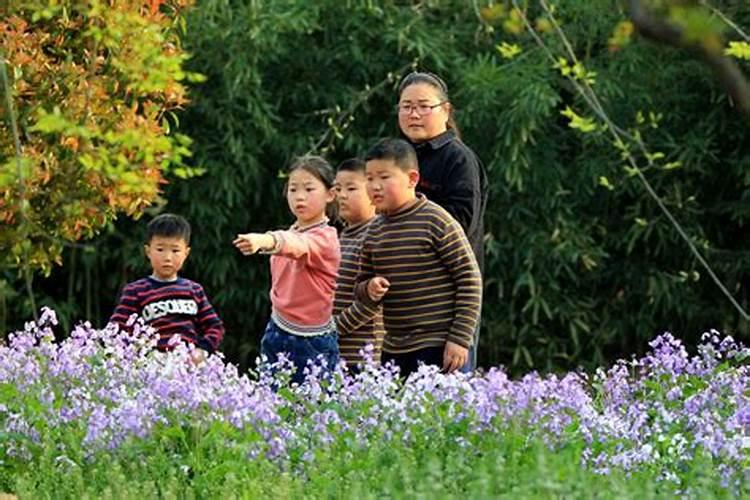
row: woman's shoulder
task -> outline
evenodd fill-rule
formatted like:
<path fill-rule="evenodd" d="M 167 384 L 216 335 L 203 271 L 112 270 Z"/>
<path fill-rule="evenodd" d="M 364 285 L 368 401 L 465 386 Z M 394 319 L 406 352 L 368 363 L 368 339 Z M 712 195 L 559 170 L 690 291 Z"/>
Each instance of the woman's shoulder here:
<path fill-rule="evenodd" d="M 452 131 L 449 130 L 444 133 L 419 146 L 417 149 L 418 157 L 421 163 L 431 164 L 435 163 L 444 166 L 457 166 L 478 164 L 478 158 L 475 152 Z"/>
<path fill-rule="evenodd" d="M 458 157 L 464 157 L 474 162 L 478 162 L 478 157 L 472 148 L 467 145 L 463 140 L 456 136 L 454 136 L 452 140 L 446 143 L 444 147 L 447 154 L 454 155 Z"/>

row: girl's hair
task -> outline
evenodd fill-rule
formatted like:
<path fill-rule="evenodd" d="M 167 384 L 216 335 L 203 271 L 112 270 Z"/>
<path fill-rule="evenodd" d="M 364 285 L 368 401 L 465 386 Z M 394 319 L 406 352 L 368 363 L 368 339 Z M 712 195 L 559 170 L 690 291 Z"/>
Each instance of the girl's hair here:
<path fill-rule="evenodd" d="M 434 88 L 438 91 L 439 99 L 444 102 L 450 102 L 448 87 L 444 80 L 434 73 L 428 72 L 419 72 L 415 71 L 406 75 L 399 84 L 398 91 L 399 98 L 405 89 L 411 85 L 424 83 Z M 460 132 L 454 118 L 454 107 L 451 105 L 450 111 L 447 122 L 447 128 L 452 130 L 460 140 Z"/>
<path fill-rule="evenodd" d="M 335 179 L 335 174 L 333 169 L 329 163 L 322 157 L 314 155 L 303 155 L 305 156 L 296 157 L 292 162 L 288 170 L 287 175 L 289 175 L 296 170 L 303 170 L 309 173 L 321 181 L 327 190 L 333 189 Z M 337 218 L 337 206 L 335 200 L 326 205 L 326 214 L 332 224 L 336 222 Z M 285 188 L 285 193 L 288 186 L 288 182 Z"/>

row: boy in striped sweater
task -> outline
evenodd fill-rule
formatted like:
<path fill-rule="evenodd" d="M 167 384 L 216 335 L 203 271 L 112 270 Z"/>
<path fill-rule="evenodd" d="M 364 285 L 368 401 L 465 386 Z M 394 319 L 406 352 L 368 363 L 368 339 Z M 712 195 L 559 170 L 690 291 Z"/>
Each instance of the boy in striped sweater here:
<path fill-rule="evenodd" d="M 216 351 L 224 336 L 224 327 L 200 284 L 177 276 L 188 256 L 191 230 L 189 223 L 181 216 L 165 213 L 154 218 L 147 226 L 147 243 L 143 247 L 152 267 L 152 275 L 127 284 L 120 295 L 119 302 L 110 320 L 125 329 L 131 315 L 136 314 L 155 329 L 159 335 L 157 349 L 164 351 L 172 349 L 171 338 L 176 335 L 183 341 L 196 345 L 191 358 L 196 363 L 201 362 L 207 354 Z"/>
<path fill-rule="evenodd" d="M 394 361 L 404 378 L 417 369 L 420 363 L 436 365 L 448 373 L 454 372 L 466 363 L 479 315 L 482 296 L 482 281 L 476 258 L 460 225 L 447 211 L 415 191 L 420 177 L 416 155 L 411 145 L 400 139 L 384 139 L 371 148 L 366 157 L 367 192 L 380 215 L 372 223 L 362 244 L 361 270 L 355 292 L 357 299 L 371 306 L 382 301 L 385 336 L 383 347 L 382 362 Z"/>
<path fill-rule="evenodd" d="M 345 361 L 350 371 L 356 372 L 365 360 L 362 352 L 368 345 L 372 347 L 372 360 L 379 362 L 383 337 L 382 310 L 380 306 L 372 307 L 354 300 L 354 289 L 359 270 L 359 263 L 361 246 L 370 224 L 375 218 L 375 208 L 366 192 L 365 162 L 357 157 L 343 161 L 338 167 L 334 187 L 340 217 L 347 223 L 340 236 L 341 259 L 335 292 L 333 313 L 336 319 L 339 342 L 340 355 Z"/>

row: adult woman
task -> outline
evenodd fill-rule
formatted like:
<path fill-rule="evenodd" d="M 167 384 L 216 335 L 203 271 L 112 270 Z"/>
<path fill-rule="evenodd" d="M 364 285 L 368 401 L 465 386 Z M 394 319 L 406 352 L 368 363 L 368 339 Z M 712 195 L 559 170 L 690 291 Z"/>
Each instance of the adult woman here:
<path fill-rule="evenodd" d="M 420 177 L 417 189 L 429 199 L 443 207 L 457 220 L 464 230 L 481 269 L 483 269 L 483 257 L 484 217 L 488 193 L 488 186 L 486 172 L 476 155 L 461 139 L 453 116 L 454 112 L 445 82 L 435 74 L 426 72 L 412 72 L 403 79 L 399 86 L 398 119 L 400 130 L 416 150 L 419 165 Z M 479 330 L 477 329 L 469 361 L 464 368 L 468 371 L 476 366 L 476 348 L 479 338 Z"/>

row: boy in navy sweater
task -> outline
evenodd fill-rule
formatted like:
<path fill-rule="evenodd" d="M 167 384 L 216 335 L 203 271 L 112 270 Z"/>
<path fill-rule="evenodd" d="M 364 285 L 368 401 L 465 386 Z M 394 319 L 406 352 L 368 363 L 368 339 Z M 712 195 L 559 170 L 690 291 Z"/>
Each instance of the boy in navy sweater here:
<path fill-rule="evenodd" d="M 152 267 L 152 275 L 127 284 L 120 295 L 119 302 L 110 320 L 124 329 L 131 315 L 136 314 L 159 333 L 157 349 L 164 351 L 172 349 L 172 337 L 176 335 L 183 341 L 194 345 L 193 362 L 200 362 L 206 355 L 217 350 L 224 336 L 224 327 L 200 284 L 177 276 L 190 252 L 190 225 L 183 217 L 169 213 L 158 215 L 147 226 L 147 243 L 143 247 Z"/>

